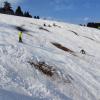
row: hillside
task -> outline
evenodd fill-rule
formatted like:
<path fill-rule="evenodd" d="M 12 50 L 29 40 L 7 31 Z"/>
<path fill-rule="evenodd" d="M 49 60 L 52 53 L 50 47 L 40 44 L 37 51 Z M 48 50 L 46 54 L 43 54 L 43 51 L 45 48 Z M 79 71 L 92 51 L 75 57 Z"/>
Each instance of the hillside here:
<path fill-rule="evenodd" d="M 0 14 L 0 100 L 100 100 L 100 30 L 80 26 L 71 24 L 53 21 L 49 21 L 40 19 L 39 20 L 7 15 Z M 20 29 L 24 30 L 23 35 L 23 43 L 19 43 L 18 40 L 18 33 Z M 85 50 L 85 54 L 83 54 L 79 51 L 84 50 Z"/>

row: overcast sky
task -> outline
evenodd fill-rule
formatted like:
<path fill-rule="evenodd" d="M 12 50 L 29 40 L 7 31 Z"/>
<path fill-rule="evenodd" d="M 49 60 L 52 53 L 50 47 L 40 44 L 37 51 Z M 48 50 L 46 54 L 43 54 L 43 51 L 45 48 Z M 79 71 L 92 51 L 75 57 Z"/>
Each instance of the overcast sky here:
<path fill-rule="evenodd" d="M 12 6 L 15 10 L 16 6 L 20 5 L 24 11 L 26 10 L 30 12 L 33 16 L 36 15 L 38 15 L 42 17 L 45 17 L 54 19 L 68 22 L 73 23 L 87 23 L 89 21 L 99 21 L 100 23 L 100 0 L 5 0 L 8 1 L 13 4 L 12 5 Z M 6 1 L 4 0 L 0 0 L 2 6 L 3 4 L 2 2 Z"/>

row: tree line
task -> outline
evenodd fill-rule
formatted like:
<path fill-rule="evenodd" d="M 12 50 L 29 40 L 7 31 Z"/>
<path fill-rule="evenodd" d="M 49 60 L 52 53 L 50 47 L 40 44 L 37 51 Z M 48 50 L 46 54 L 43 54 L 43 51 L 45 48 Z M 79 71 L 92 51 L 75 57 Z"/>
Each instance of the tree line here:
<path fill-rule="evenodd" d="M 81 26 L 87 26 L 88 27 L 100 29 L 100 23 L 96 22 L 87 22 L 89 23 L 82 25 L 84 24 L 78 24 Z"/>
<path fill-rule="evenodd" d="M 88 24 L 87 22 L 87 27 L 98 28 L 100 29 L 100 23 L 90 22 Z"/>
<path fill-rule="evenodd" d="M 19 16 L 32 18 L 32 15 L 27 11 L 23 12 L 20 6 L 17 7 L 15 11 L 13 10 L 11 4 L 10 3 L 6 1 L 6 3 L 5 1 L 3 7 L 0 7 L 0 13 L 5 14 L 14 15 Z M 35 19 L 40 19 L 40 17 L 38 16 L 34 16 Z"/>

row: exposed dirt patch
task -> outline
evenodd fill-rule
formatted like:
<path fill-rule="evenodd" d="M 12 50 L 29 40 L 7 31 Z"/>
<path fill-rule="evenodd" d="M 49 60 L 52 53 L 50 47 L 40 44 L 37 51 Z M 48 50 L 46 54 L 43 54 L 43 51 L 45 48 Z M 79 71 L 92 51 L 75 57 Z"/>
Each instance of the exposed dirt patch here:
<path fill-rule="evenodd" d="M 58 43 L 52 43 L 53 45 L 62 50 L 68 52 L 73 53 L 73 51 L 66 47 L 65 47 L 62 45 Z"/>
<path fill-rule="evenodd" d="M 28 32 L 28 30 L 23 28 L 20 26 L 15 26 L 15 27 L 18 31 L 27 32 Z"/>
<path fill-rule="evenodd" d="M 22 27 L 25 25 L 21 26 L 15 26 L 15 28 L 19 31 L 24 32 L 24 34 L 26 34 L 30 36 L 34 36 L 29 33 L 27 32 L 31 32 L 36 33 L 33 31 L 28 30 Z"/>
<path fill-rule="evenodd" d="M 51 32 L 45 28 L 41 27 L 38 28 L 41 30 L 43 30 L 47 32 Z"/>
<path fill-rule="evenodd" d="M 47 65 L 45 62 L 41 62 L 35 63 L 31 61 L 28 61 L 28 64 L 29 62 L 31 66 L 33 66 L 40 71 L 46 75 L 52 77 L 54 75 L 55 69 L 51 66 Z"/>
<path fill-rule="evenodd" d="M 58 69 L 55 68 L 57 67 L 49 65 L 44 62 L 40 62 L 28 61 L 29 64 L 33 67 L 34 67 L 45 75 L 54 80 L 54 81 L 66 83 L 71 83 L 72 80 L 74 80 L 71 76 L 71 75 L 64 73 L 66 74 L 63 73 Z"/>

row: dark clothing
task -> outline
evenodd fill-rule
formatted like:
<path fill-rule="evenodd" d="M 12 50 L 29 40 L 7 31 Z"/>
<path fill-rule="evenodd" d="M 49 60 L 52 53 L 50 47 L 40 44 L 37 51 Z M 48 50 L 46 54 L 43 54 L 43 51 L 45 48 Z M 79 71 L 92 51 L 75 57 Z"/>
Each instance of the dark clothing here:
<path fill-rule="evenodd" d="M 19 42 L 22 42 L 22 38 L 20 36 L 19 38 Z"/>
<path fill-rule="evenodd" d="M 86 54 L 85 50 L 82 49 L 80 52 L 80 53 L 85 54 Z"/>

